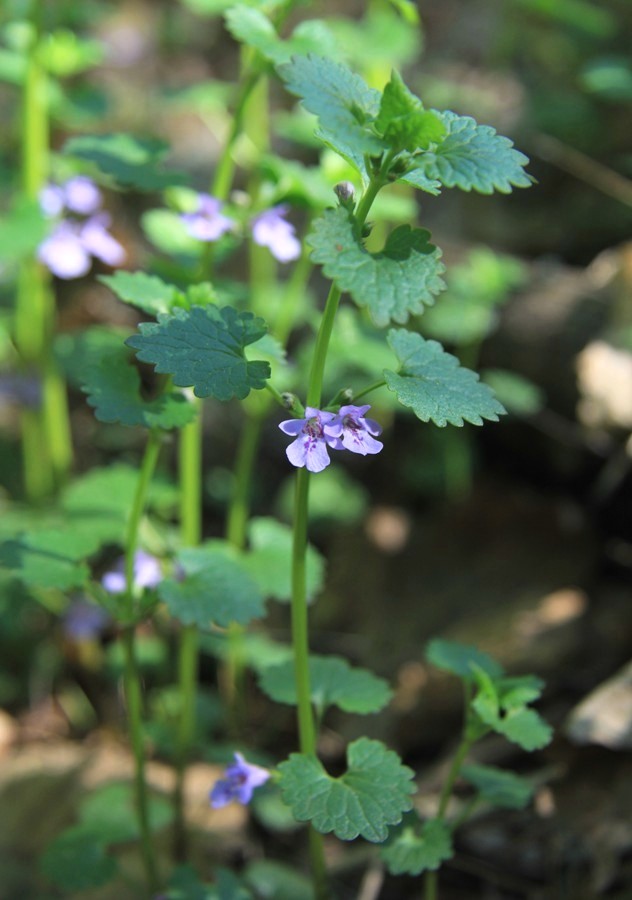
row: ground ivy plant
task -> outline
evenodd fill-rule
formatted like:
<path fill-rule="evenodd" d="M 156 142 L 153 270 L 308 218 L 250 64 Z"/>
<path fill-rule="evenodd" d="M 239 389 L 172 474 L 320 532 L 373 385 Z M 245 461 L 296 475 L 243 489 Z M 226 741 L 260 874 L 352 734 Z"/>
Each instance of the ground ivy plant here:
<path fill-rule="evenodd" d="M 66 486 L 34 530 L 27 514 L 3 525 L 0 564 L 27 584 L 47 607 L 66 614 L 73 628 L 101 627 L 103 619 L 72 617 L 63 592 L 81 589 L 115 623 L 122 649 L 126 709 L 135 764 L 134 795 L 135 825 L 109 818 L 104 828 L 93 810 L 49 849 L 42 864 L 49 879 L 71 892 L 105 883 L 117 873 L 109 848 L 121 840 L 139 839 L 145 874 L 145 894 L 152 897 L 261 897 L 253 874 L 218 871 L 214 885 L 205 887 L 187 867 L 176 869 L 169 884 L 158 857 L 153 833 L 173 817 L 175 858 L 187 859 L 182 783 L 197 740 L 197 674 L 201 640 L 219 641 L 226 701 L 239 723 L 243 667 L 252 662 L 261 689 L 272 701 L 297 707 L 298 749 L 275 766 L 256 765 L 242 747 L 209 793 L 213 807 L 256 799 L 258 788 L 276 790 L 296 821 L 308 824 L 312 884 L 294 896 L 334 897 L 323 850 L 323 835 L 380 844 L 383 862 L 393 874 L 426 875 L 426 898 L 436 897 L 435 871 L 453 853 L 452 834 L 481 804 L 518 808 L 530 799 L 531 785 L 513 774 L 465 761 L 474 743 L 493 731 L 530 752 L 548 743 L 550 731 L 531 706 L 543 687 L 535 677 L 508 677 L 488 656 L 457 644 L 434 640 L 427 649 L 428 662 L 462 679 L 466 701 L 463 734 L 434 816 L 422 821 L 414 809 L 415 773 L 383 742 L 364 736 L 348 744 L 343 774 L 330 774 L 318 756 L 319 731 L 330 707 L 357 714 L 375 713 L 388 703 L 392 692 L 385 680 L 338 657 L 310 654 L 308 605 L 323 586 L 323 560 L 308 541 L 310 483 L 347 453 L 376 456 L 390 437 L 369 413 L 390 398 L 425 424 L 446 427 L 497 421 L 505 410 L 491 389 L 436 340 L 423 338 L 417 327 L 426 309 L 442 302 L 444 265 L 428 231 L 404 221 L 377 239 L 374 216 L 394 183 L 435 196 L 447 188 L 488 194 L 531 185 L 526 158 L 492 128 L 451 112 L 426 109 L 394 70 L 382 90 L 370 86 L 336 55 L 322 57 L 317 51 L 336 42 L 323 23 L 309 21 L 282 37 L 293 3 L 225 4 L 227 28 L 245 47 L 227 137 L 207 193 L 194 191 L 164 163 L 165 146 L 124 134 L 74 136 L 63 150 L 74 176 L 46 190 L 61 219 L 40 246 L 39 261 L 63 278 L 59 260 L 84 266 L 90 253 L 113 267 L 120 263 L 107 218 L 89 218 L 90 231 L 79 215 L 100 216 L 101 196 L 91 178 L 120 190 L 163 191 L 164 206 L 144 215 L 145 232 L 161 252 L 150 272 L 117 271 L 100 279 L 118 298 L 147 317 L 132 336 L 91 332 L 57 357 L 83 390 L 98 422 L 145 429 L 145 451 L 138 470 L 122 465 L 90 473 Z M 154 803 L 146 783 L 145 707 L 138 653 L 138 628 L 150 621 L 162 629 L 166 620 L 178 626 L 177 700 L 171 758 L 178 773 L 172 814 Z M 236 202 L 232 190 L 240 137 L 248 128 L 254 147 L 268 147 L 267 86 L 276 77 L 314 119 L 316 137 L 343 177 L 326 185 L 321 172 L 263 151 L 246 165 L 248 199 Z M 202 401 L 243 401 L 244 417 L 224 538 L 202 541 L 201 496 Z M 249 493 L 265 421 L 278 424 L 275 448 L 295 474 L 293 526 L 249 516 Z M 265 664 L 249 657 L 247 625 L 264 616 L 268 599 L 290 603 L 292 647 L 277 647 Z M 333 350 L 344 323 L 369 346 L 351 381 L 331 382 L 343 353 Z M 166 498 L 155 473 L 168 434 L 177 434 L 179 468 L 177 493 Z M 301 183 L 307 228 L 302 240 L 290 220 L 286 182 Z M 249 258 L 250 283 L 238 286 L 221 269 L 243 242 Z M 330 284 L 324 309 L 304 298 L 313 265 Z M 178 508 L 179 534 L 150 525 L 161 503 Z M 311 333 L 288 366 L 287 340 L 298 325 Z M 145 393 L 134 357 L 157 372 L 152 397 Z M 123 557 L 104 571 L 102 548 L 118 544 Z M 470 799 L 450 804 L 458 780 L 471 786 Z M 276 265 L 295 267 L 281 285 L 276 281 Z M 410 4 L 394 3 L 410 17 Z M 76 863 L 90 859 L 90 871 Z"/>

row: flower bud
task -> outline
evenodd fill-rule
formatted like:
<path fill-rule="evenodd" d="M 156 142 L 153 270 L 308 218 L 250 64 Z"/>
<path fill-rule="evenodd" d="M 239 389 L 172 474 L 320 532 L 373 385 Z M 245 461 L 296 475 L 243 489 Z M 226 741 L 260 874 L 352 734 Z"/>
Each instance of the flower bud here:
<path fill-rule="evenodd" d="M 353 208 L 355 193 L 355 186 L 349 181 L 343 181 L 336 184 L 333 189 L 339 199 L 340 204 L 348 208 Z"/>

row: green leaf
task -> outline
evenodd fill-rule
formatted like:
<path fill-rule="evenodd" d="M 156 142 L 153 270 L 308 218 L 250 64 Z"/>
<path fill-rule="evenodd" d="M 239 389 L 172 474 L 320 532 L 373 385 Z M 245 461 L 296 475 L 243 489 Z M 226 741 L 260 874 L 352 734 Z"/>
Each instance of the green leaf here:
<path fill-rule="evenodd" d="M 67 379 L 73 386 L 80 388 L 84 380 L 85 373 L 89 366 L 109 352 L 123 346 L 124 341 L 130 334 L 130 329 L 113 329 L 109 326 L 97 325 L 81 331 L 63 333 L 56 335 L 54 343 L 54 350 L 55 358 Z"/>
<path fill-rule="evenodd" d="M 97 549 L 99 541 L 97 536 L 79 529 L 58 528 L 48 530 L 44 529 L 20 536 L 15 539 L 6 541 L 0 544 L 0 565 L 12 571 L 23 583 L 35 588 L 56 588 L 64 590 L 83 586 L 89 577 L 89 570 L 83 561 Z"/>
<path fill-rule="evenodd" d="M 345 712 L 365 714 L 379 711 L 389 702 L 392 693 L 386 681 L 367 670 L 359 668 L 353 668 L 341 657 L 310 655 L 309 662 L 311 701 L 321 715 L 330 706 L 337 706 Z M 276 702 L 297 705 L 297 698 L 293 661 L 288 661 L 275 666 L 267 667 L 262 671 L 259 681 L 262 690 Z"/>
<path fill-rule="evenodd" d="M 386 146 L 371 130 L 371 124 L 379 111 L 380 93 L 367 85 L 363 79 L 344 65 L 319 56 L 309 55 L 296 57 L 278 68 L 278 73 L 285 83 L 287 90 L 301 98 L 306 109 L 318 117 L 320 126 L 317 136 L 330 146 L 366 177 L 364 154 L 381 155 Z"/>
<path fill-rule="evenodd" d="M 168 284 L 157 277 L 148 275 L 143 272 L 134 272 L 119 271 L 109 276 L 98 276 L 98 280 L 107 285 L 119 299 L 141 310 L 149 315 L 156 316 L 162 313 L 169 313 L 172 309 L 179 297 L 179 292 L 175 286 Z"/>
<path fill-rule="evenodd" d="M 43 215 L 38 203 L 21 197 L 0 221 L 0 262 L 4 264 L 17 262 L 24 257 L 32 255 L 46 235 L 50 224 Z"/>
<path fill-rule="evenodd" d="M 271 518 L 254 518 L 249 525 L 249 534 L 251 549 L 244 558 L 244 564 L 258 585 L 263 596 L 282 601 L 289 601 L 291 597 L 291 567 L 292 533 L 291 528 Z M 309 544 L 307 551 L 306 566 L 307 570 L 306 577 L 308 598 L 311 598 L 319 592 L 323 584 L 325 564 L 323 557 Z"/>
<path fill-rule="evenodd" d="M 157 372 L 172 374 L 175 385 L 183 387 L 193 386 L 196 397 L 212 396 L 224 402 L 233 398 L 244 399 L 252 389 L 262 389 L 270 375 L 270 364 L 263 361 L 247 361 L 244 354 L 245 347 L 260 339 L 266 332 L 265 322 L 248 312 L 240 313 L 230 307 L 219 308 L 208 306 L 194 307 L 189 310 L 175 309 L 172 317 L 161 316 L 158 323 L 144 323 L 140 325 L 141 334 L 129 338 L 126 343 L 135 349 L 140 360 L 154 364 Z"/>
<path fill-rule="evenodd" d="M 73 892 L 97 888 L 111 880 L 117 872 L 117 866 L 115 860 L 107 855 L 104 843 L 89 827 L 81 825 L 66 830 L 46 849 L 41 862 L 42 871 L 55 885 L 64 891 Z"/>
<path fill-rule="evenodd" d="M 402 814 L 413 807 L 409 796 L 415 789 L 412 779 L 414 773 L 400 762 L 398 755 L 378 741 L 362 738 L 351 743 L 347 749 L 348 770 L 338 779 L 330 776 L 316 757 L 296 753 L 279 766 L 281 789 L 284 801 L 288 804 L 298 821 L 310 821 L 315 829 L 323 833 L 333 832 L 340 840 L 352 840 L 359 835 L 372 842 L 381 842 L 388 836 L 388 826 L 401 822 Z"/>
<path fill-rule="evenodd" d="M 232 549 L 222 541 L 211 541 L 200 547 L 183 549 L 177 554 L 177 561 L 185 572 L 183 580 L 165 579 L 157 586 L 158 594 L 173 616 L 185 625 L 193 624 L 208 630 L 213 623 L 225 628 L 233 622 L 244 624 L 264 614 L 264 602 L 257 584 Z"/>
<path fill-rule="evenodd" d="M 399 151 L 406 150 L 410 152 L 417 150 L 426 150 L 433 144 L 440 142 L 444 137 L 446 129 L 443 123 L 436 113 L 424 110 L 422 103 L 406 86 L 398 72 L 393 71 L 389 82 L 385 86 L 375 127 L 394 150 Z"/>
<path fill-rule="evenodd" d="M 500 677 L 503 673 L 502 667 L 493 658 L 474 647 L 456 642 L 437 638 L 430 641 L 426 647 L 425 654 L 427 661 L 434 666 L 462 678 L 474 679 L 474 666 L 484 671 L 492 678 Z"/>
<path fill-rule="evenodd" d="M 495 682 L 481 669 L 477 669 L 476 674 L 479 690 L 471 705 L 481 721 L 490 728 L 528 751 L 539 749 L 547 745 L 552 737 L 552 730 L 536 711 L 529 708 L 524 704 L 539 696 L 542 685 L 540 680 L 532 676 L 514 679 L 501 679 Z"/>
<path fill-rule="evenodd" d="M 86 393 L 89 405 L 94 408 L 95 417 L 101 422 L 110 423 L 118 422 L 129 427 L 137 426 L 167 430 L 183 427 L 195 418 L 197 410 L 181 392 L 170 391 L 150 401 L 142 400 L 140 377 L 138 371 L 130 362 L 128 353 L 123 345 L 116 348 L 110 348 L 99 361 L 88 367 L 84 375 L 82 389 Z"/>
<path fill-rule="evenodd" d="M 322 53 L 324 47 L 332 51 L 336 48 L 333 36 L 323 21 L 316 20 L 300 23 L 288 40 L 282 40 L 271 22 L 259 8 L 237 4 L 228 10 L 225 17 L 228 30 L 240 42 L 254 48 L 268 61 L 275 64 L 287 63 L 294 55 L 304 55 L 316 51 Z"/>
<path fill-rule="evenodd" d="M 488 387 L 480 382 L 478 374 L 460 366 L 457 358 L 445 352 L 439 343 L 430 340 L 426 341 L 420 336 L 402 329 L 389 331 L 387 340 L 402 366 L 397 374 L 388 370 L 384 372 L 387 387 L 396 394 L 400 404 L 411 408 L 417 417 L 425 422 L 431 420 L 440 427 L 450 424 L 461 427 L 465 421 L 482 426 L 483 420 L 498 421 L 498 416 L 506 412 Z"/>
<path fill-rule="evenodd" d="M 105 46 L 98 41 L 88 40 L 79 38 L 75 32 L 65 29 L 58 29 L 46 35 L 40 43 L 37 54 L 40 63 L 55 77 L 62 78 L 73 76 L 99 65 L 105 57 Z"/>
<path fill-rule="evenodd" d="M 445 270 L 440 260 L 441 252 L 429 242 L 430 232 L 420 229 L 412 229 L 407 225 L 398 226 L 389 236 L 383 250 L 375 254 L 368 252 L 357 238 L 352 219 L 343 207 L 328 210 L 317 220 L 307 240 L 313 248 L 312 259 L 323 266 L 324 275 L 335 280 L 341 291 L 348 291 L 359 306 L 367 306 L 376 325 L 383 328 L 391 321 L 405 323 L 410 315 L 422 312 L 425 305 L 434 304 L 434 297 L 446 287 L 440 277 Z"/>
<path fill-rule="evenodd" d="M 494 392 L 510 413 L 523 416 L 533 415 L 542 410 L 545 405 L 545 395 L 540 387 L 528 379 L 514 372 L 498 369 L 486 369 L 481 376 L 483 380 Z"/>
<path fill-rule="evenodd" d="M 188 178 L 180 173 L 162 169 L 162 161 L 169 151 L 168 144 L 154 139 L 140 139 L 127 134 L 119 133 L 106 135 L 84 135 L 69 139 L 63 147 L 63 153 L 94 163 L 102 173 L 112 177 L 121 185 L 145 191 L 161 190 L 169 186 L 186 183 Z"/>
<path fill-rule="evenodd" d="M 204 244 L 189 234 L 180 214 L 168 209 L 151 209 L 143 213 L 141 217 L 142 228 L 148 240 L 159 250 L 165 254 L 199 260 Z"/>
<path fill-rule="evenodd" d="M 139 838 L 139 827 L 135 813 L 134 789 L 131 783 L 119 782 L 110 782 L 92 791 L 82 800 L 79 812 L 80 823 L 88 828 L 106 844 L 128 842 Z M 150 795 L 148 805 L 149 825 L 150 831 L 159 831 L 169 825 L 173 818 L 173 810 L 168 798 L 156 795 Z"/>
<path fill-rule="evenodd" d="M 274 860 L 257 859 L 247 865 L 244 875 L 244 879 L 256 892 L 257 900 L 315 900 L 314 887 L 306 876 L 289 866 Z"/>
<path fill-rule="evenodd" d="M 463 778 L 476 789 L 484 800 L 496 806 L 512 809 L 522 809 L 528 804 L 534 792 L 534 786 L 526 779 L 519 776 L 512 772 L 485 765 L 469 764 L 462 767 L 460 773 Z"/>
<path fill-rule="evenodd" d="M 425 871 L 436 871 L 443 861 L 451 858 L 454 854 L 450 829 L 445 822 L 437 820 L 427 820 L 420 829 L 416 828 L 413 821 L 409 822 L 407 818 L 401 827 L 395 830 L 381 850 L 381 855 L 390 873 L 396 875 L 406 874 L 416 876 Z"/>
<path fill-rule="evenodd" d="M 510 193 L 513 187 L 530 187 L 534 180 L 523 170 L 529 159 L 516 149 L 508 138 L 498 135 L 492 127 L 477 124 L 471 117 L 458 115 L 449 111 L 436 113 L 445 126 L 446 132 L 445 138 L 434 151 L 421 154 L 418 158 L 418 168 L 426 178 L 437 180 L 447 188 L 456 187 L 466 191 L 474 190 L 484 194 L 490 194 L 495 190 L 505 193 Z M 411 172 L 403 180 L 411 182 Z"/>

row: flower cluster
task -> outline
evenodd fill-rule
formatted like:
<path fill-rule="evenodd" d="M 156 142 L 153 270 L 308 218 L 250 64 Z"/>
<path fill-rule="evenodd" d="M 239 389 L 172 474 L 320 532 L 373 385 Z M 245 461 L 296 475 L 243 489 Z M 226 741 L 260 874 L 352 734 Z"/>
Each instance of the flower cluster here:
<path fill-rule="evenodd" d="M 111 216 L 102 210 L 102 194 L 88 177 L 77 176 L 61 185 L 47 185 L 40 194 L 40 206 L 47 217 L 56 220 L 52 231 L 39 246 L 37 256 L 55 276 L 64 279 L 71 279 L 83 276 L 89 271 L 94 257 L 111 266 L 120 266 L 125 260 L 125 250 L 112 236 L 108 230 L 111 224 Z"/>
<path fill-rule="evenodd" d="M 135 554 L 134 561 L 134 585 L 138 588 L 151 588 L 159 584 L 163 577 L 162 570 L 158 559 L 142 550 L 138 550 Z M 120 558 L 112 569 L 105 573 L 101 581 L 102 586 L 109 593 L 114 594 L 123 593 L 126 589 L 125 566 L 124 558 Z"/>
<path fill-rule="evenodd" d="M 346 450 L 364 455 L 378 453 L 384 445 L 373 437 L 381 433 L 381 426 L 373 420 L 364 416 L 369 409 L 369 405 L 358 406 L 346 405 L 340 408 L 337 414 L 306 406 L 304 419 L 292 419 L 280 423 L 279 428 L 288 435 L 295 436 L 295 440 L 287 447 L 286 453 L 289 460 L 295 467 L 305 467 L 312 472 L 320 472 L 330 464 L 328 448 L 336 450 Z"/>
<path fill-rule="evenodd" d="M 287 205 L 278 205 L 256 215 L 251 221 L 250 225 L 253 239 L 258 245 L 267 247 L 277 260 L 284 263 L 297 259 L 301 253 L 301 245 L 295 235 L 295 228 L 284 218 L 288 211 Z M 222 213 L 223 204 L 213 196 L 206 194 L 198 194 L 196 210 L 183 214 L 181 219 L 190 235 L 200 241 L 214 242 L 228 232 L 236 228 L 237 222 Z"/>
<path fill-rule="evenodd" d="M 220 808 L 234 801 L 244 804 L 249 803 L 256 788 L 264 784 L 270 777 L 270 772 L 264 768 L 247 762 L 241 753 L 235 752 L 234 757 L 234 762 L 226 768 L 225 777 L 216 782 L 209 795 L 210 803 L 213 808 Z"/>

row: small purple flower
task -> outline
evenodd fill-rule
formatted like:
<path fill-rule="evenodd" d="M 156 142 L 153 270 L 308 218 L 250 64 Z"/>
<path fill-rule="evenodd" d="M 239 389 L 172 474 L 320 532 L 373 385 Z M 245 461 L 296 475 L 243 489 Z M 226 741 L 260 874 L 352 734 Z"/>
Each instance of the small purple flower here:
<path fill-rule="evenodd" d="M 372 436 L 381 434 L 382 428 L 376 421 L 365 417 L 365 413 L 370 409 L 370 405 L 357 406 L 347 405 L 341 407 L 335 421 L 340 424 L 342 429 L 342 435 L 328 442 L 333 449 L 346 449 L 352 452 L 364 455 L 379 453 L 384 445 Z"/>
<path fill-rule="evenodd" d="M 295 467 L 306 467 L 309 472 L 320 472 L 330 464 L 326 445 L 339 438 L 342 433 L 342 425 L 336 422 L 337 417 L 332 413 L 309 407 L 305 407 L 306 418 L 286 420 L 280 423 L 279 427 L 283 432 L 297 438 L 286 448 L 286 453 L 289 460 Z"/>
<path fill-rule="evenodd" d="M 122 264 L 125 259 L 125 249 L 106 231 L 110 221 L 108 214 L 102 213 L 89 219 L 83 223 L 72 220 L 62 220 L 57 224 L 52 232 L 40 245 L 37 252 L 39 260 L 57 277 L 68 280 L 83 276 L 89 271 L 94 256 L 112 267 Z"/>
<path fill-rule="evenodd" d="M 201 241 L 210 242 L 218 240 L 222 235 L 231 230 L 235 224 L 233 220 L 221 213 L 223 205 L 219 200 L 207 194 L 198 194 L 198 207 L 194 212 L 183 214 L 181 219 L 190 235 Z"/>
<path fill-rule="evenodd" d="M 59 216 L 66 210 L 82 215 L 90 215 L 96 212 L 101 208 L 102 200 L 101 192 L 91 179 L 84 176 L 76 176 L 61 185 L 47 184 L 40 193 L 39 199 L 42 210 L 46 216 L 53 217 Z"/>
<path fill-rule="evenodd" d="M 259 245 L 268 247 L 273 256 L 280 262 L 284 263 L 297 259 L 301 254 L 301 245 L 295 235 L 295 229 L 284 217 L 287 213 L 288 209 L 287 205 L 278 205 L 262 212 L 252 220 L 252 235 L 255 242 Z"/>
<path fill-rule="evenodd" d="M 270 777 L 269 771 L 264 768 L 248 763 L 241 753 L 235 752 L 234 757 L 235 761 L 226 768 L 225 777 L 216 782 L 210 793 L 210 803 L 213 808 L 220 808 L 234 801 L 244 804 L 249 803 L 256 788 L 264 784 Z"/>
<path fill-rule="evenodd" d="M 97 637 L 104 629 L 110 620 L 110 616 L 103 608 L 85 600 L 75 600 L 70 604 L 63 617 L 63 629 L 67 637 L 76 640 L 88 640 Z"/>
<path fill-rule="evenodd" d="M 149 588 L 154 587 L 162 580 L 163 576 L 159 560 L 155 557 L 141 550 L 137 550 L 134 559 L 134 585 L 138 588 Z M 101 581 L 102 585 L 107 592 L 114 594 L 121 593 L 126 590 L 125 567 L 125 560 L 120 558 L 113 569 L 105 573 Z"/>
<path fill-rule="evenodd" d="M 114 267 L 121 265 L 125 260 L 126 256 L 124 248 L 107 231 L 111 223 L 111 217 L 103 212 L 90 218 L 81 226 L 80 239 L 84 248 L 94 257 L 98 258 L 107 265 Z"/>

